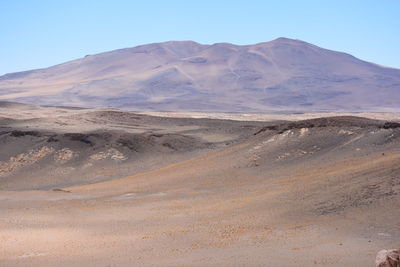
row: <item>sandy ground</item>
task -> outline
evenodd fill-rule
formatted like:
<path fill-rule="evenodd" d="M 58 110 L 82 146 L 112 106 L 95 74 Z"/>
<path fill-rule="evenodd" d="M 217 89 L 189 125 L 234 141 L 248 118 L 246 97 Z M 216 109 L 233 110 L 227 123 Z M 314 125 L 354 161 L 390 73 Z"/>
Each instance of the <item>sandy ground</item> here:
<path fill-rule="evenodd" d="M 229 120 L 250 121 L 294 121 L 324 117 L 343 116 L 356 116 L 374 119 L 383 120 L 400 121 L 400 113 L 386 112 L 359 112 L 355 113 L 343 112 L 332 112 L 300 113 L 239 113 L 185 112 L 134 112 L 134 114 L 145 114 L 153 116 L 176 118 L 205 118 Z M 99 111 L 119 111 L 118 109 L 110 108 L 85 109 L 77 108 L 53 107 L 46 107 L 20 104 L 16 103 L 2 106 L 1 103 L 13 103 L 11 102 L 0 102 L 0 118 L 22 119 L 45 118 L 47 119 L 67 117 L 73 115 L 84 114 L 88 112 Z"/>
<path fill-rule="evenodd" d="M 399 247 L 400 225 L 400 128 L 354 118 L 346 118 L 329 121 L 312 121 L 312 123 L 287 124 L 264 129 L 257 134 L 225 147 L 156 169 L 117 179 L 85 185 L 77 185 L 56 190 L 0 191 L 0 266 L 304 266 L 373 266 L 376 253 L 381 249 Z"/>
<path fill-rule="evenodd" d="M 200 118 L 223 119 L 235 120 L 244 121 L 295 121 L 302 120 L 319 118 L 324 117 L 347 116 L 356 116 L 380 120 L 400 121 L 400 113 L 386 112 L 359 112 L 355 113 L 343 112 L 331 112 L 301 113 L 290 113 L 286 114 L 280 113 L 213 113 L 191 112 L 139 112 L 139 114 L 146 114 L 154 116 L 168 117 L 179 118 Z"/>

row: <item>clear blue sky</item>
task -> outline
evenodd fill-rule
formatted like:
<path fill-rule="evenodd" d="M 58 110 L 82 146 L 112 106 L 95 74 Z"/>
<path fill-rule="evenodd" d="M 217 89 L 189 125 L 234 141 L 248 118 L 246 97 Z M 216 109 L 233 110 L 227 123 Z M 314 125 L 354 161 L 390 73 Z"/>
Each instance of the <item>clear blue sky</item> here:
<path fill-rule="evenodd" d="M 267 41 L 280 37 L 300 39 L 329 49 L 347 52 L 365 60 L 392 67 L 400 68 L 400 0 L 315 0 L 231 1 L 150 0 L 135 1 L 113 0 L 0 0 L 0 63 L 0 74 L 50 66 L 90 54 L 148 43 L 172 40 L 192 40 L 203 43 L 228 42 L 239 44 L 249 44 Z"/>

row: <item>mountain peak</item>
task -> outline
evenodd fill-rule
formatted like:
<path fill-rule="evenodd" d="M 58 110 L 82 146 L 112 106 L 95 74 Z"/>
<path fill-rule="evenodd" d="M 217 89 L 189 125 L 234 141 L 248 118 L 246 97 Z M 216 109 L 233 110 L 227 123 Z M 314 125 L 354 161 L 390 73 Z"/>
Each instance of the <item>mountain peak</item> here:
<path fill-rule="evenodd" d="M 279 37 L 275 39 L 270 42 L 295 42 L 302 41 L 298 39 L 294 39 L 285 37 Z"/>
<path fill-rule="evenodd" d="M 278 38 L 273 40 L 267 43 L 278 44 L 283 44 L 300 45 L 313 45 L 309 43 L 299 39 L 293 39 L 284 37 L 280 37 Z"/>

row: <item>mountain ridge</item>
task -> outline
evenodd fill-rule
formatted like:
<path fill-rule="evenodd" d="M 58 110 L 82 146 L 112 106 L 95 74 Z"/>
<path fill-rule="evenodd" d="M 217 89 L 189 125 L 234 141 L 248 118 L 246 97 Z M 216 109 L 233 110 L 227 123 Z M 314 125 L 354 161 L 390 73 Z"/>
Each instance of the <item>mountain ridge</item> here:
<path fill-rule="evenodd" d="M 279 37 L 270 41 L 260 42 L 252 44 L 247 45 L 239 44 L 235 44 L 227 42 L 219 42 L 211 44 L 203 44 L 195 41 L 189 40 L 174 40 L 166 41 L 155 43 L 143 44 L 131 47 L 120 48 L 108 51 L 93 54 L 89 54 L 82 57 L 77 58 L 61 63 L 45 67 L 12 72 L 4 73 L 0 75 L 0 80 L 6 76 L 11 76 L 18 73 L 26 73 L 34 71 L 38 71 L 43 70 L 79 60 L 92 56 L 106 54 L 119 51 L 128 50 L 136 48 L 143 47 L 155 44 L 181 43 L 191 43 L 199 45 L 208 47 L 209 46 L 221 45 L 225 44 L 232 45 L 240 47 L 244 47 L 261 45 L 270 43 L 278 41 L 285 41 L 285 40 L 298 42 L 302 43 L 332 52 L 348 55 L 349 56 L 367 63 L 378 66 L 378 67 L 400 71 L 400 68 L 393 67 L 380 64 L 358 58 L 346 52 L 342 51 L 337 51 L 321 47 L 305 41 L 299 39 L 295 39 L 284 37 Z"/>
<path fill-rule="evenodd" d="M 308 111 L 398 111 L 400 107 L 400 70 L 381 66 L 361 60 L 349 54 L 326 49 L 303 41 L 281 37 L 271 41 L 248 45 L 236 45 L 228 43 L 202 44 L 192 41 L 170 41 L 114 50 L 84 57 L 46 68 L 7 74 L 0 76 L 0 100 L 7 100 L 46 105 L 65 105 L 89 107 L 107 106 L 131 110 L 156 111 L 210 111 L 231 112 Z"/>

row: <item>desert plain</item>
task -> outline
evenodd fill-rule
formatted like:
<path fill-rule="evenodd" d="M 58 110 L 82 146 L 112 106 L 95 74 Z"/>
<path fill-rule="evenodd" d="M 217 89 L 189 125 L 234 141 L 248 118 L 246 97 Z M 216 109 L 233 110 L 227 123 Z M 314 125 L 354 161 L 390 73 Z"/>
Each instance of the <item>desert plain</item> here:
<path fill-rule="evenodd" d="M 395 113 L 332 113 L 310 114 L 139 113 L 108 109 L 89 109 L 39 106 L 2 102 L 0 108 L 0 266 L 298 266 L 373 266 L 376 253 L 381 249 L 398 247 L 400 235 L 400 116 Z"/>

